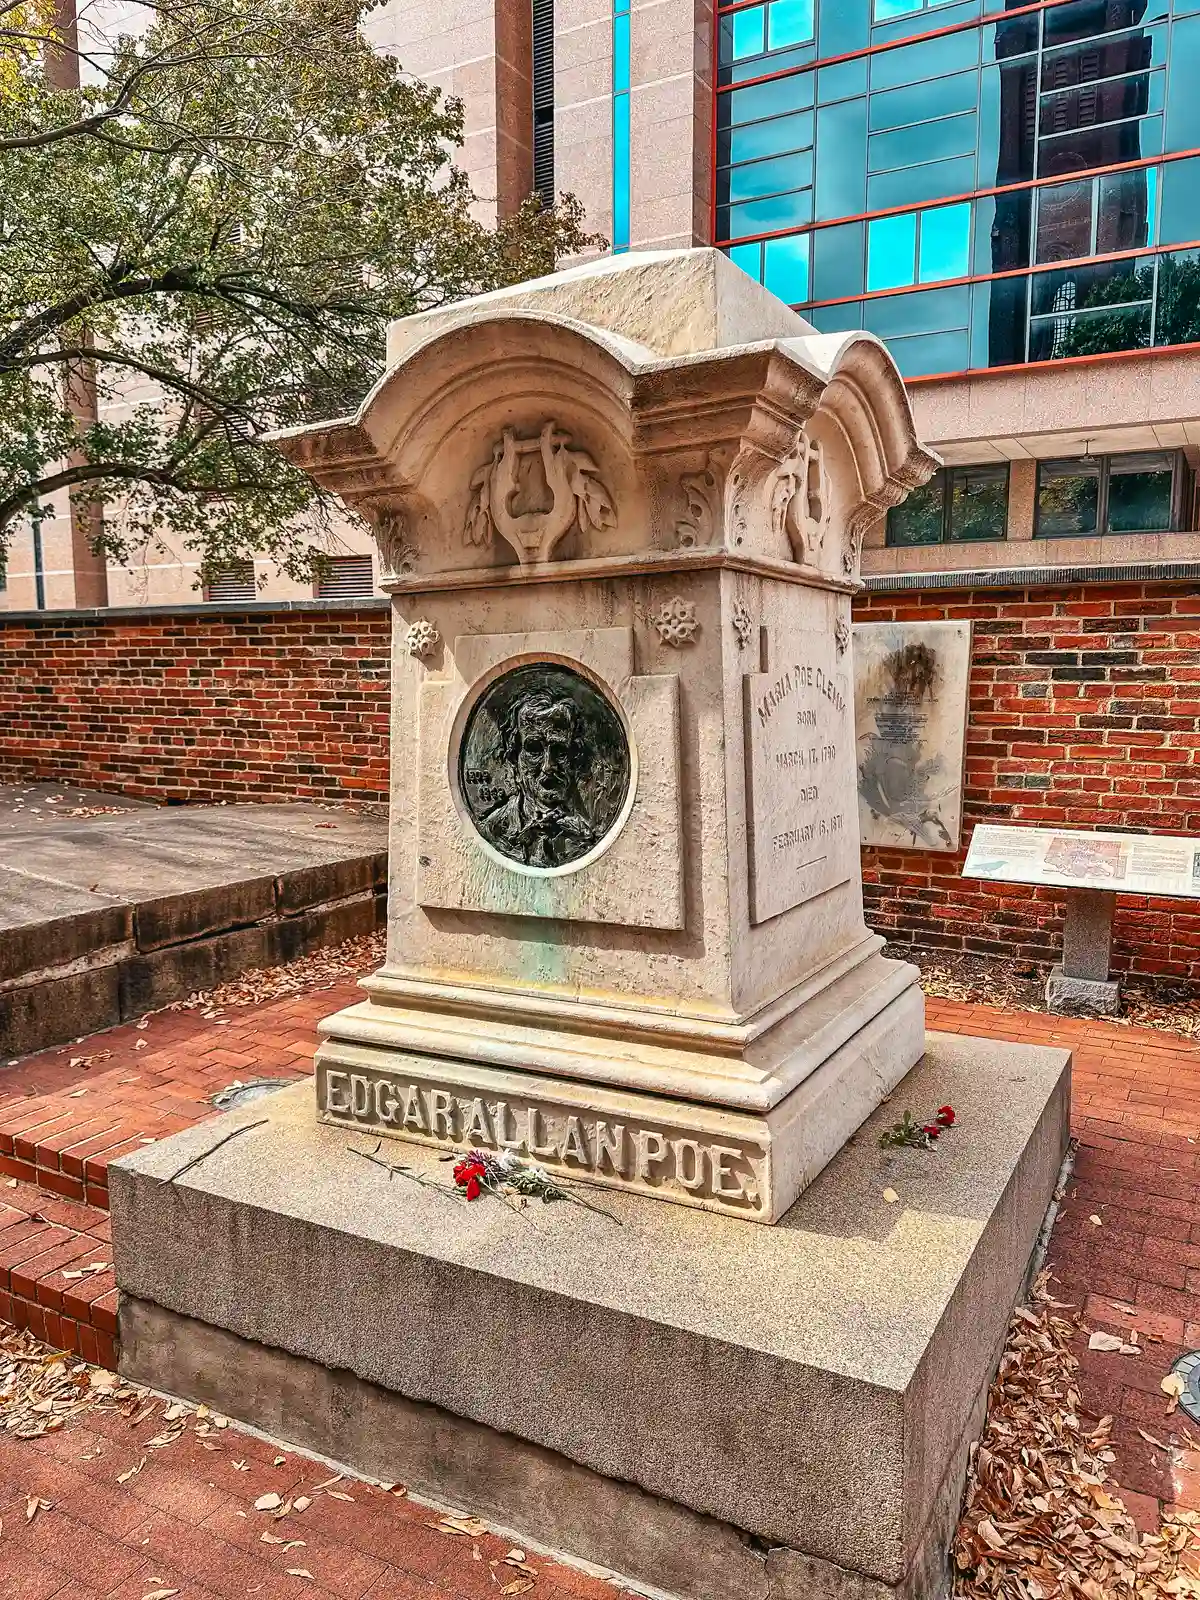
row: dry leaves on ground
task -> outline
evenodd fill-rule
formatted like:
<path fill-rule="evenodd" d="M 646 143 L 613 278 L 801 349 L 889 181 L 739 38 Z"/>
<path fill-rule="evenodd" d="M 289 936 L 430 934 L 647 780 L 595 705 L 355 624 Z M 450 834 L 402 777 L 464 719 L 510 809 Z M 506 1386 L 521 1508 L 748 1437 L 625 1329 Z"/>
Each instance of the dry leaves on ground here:
<path fill-rule="evenodd" d="M 73 1354 L 53 1350 L 36 1340 L 30 1332 L 0 1324 L 0 1430 L 24 1439 L 36 1438 L 63 1427 L 66 1421 L 97 1407 L 131 1409 L 145 1392 L 135 1386 L 125 1384 L 115 1375 L 89 1366 Z"/>
<path fill-rule="evenodd" d="M 209 1020 L 220 1021 L 219 1013 L 226 1008 L 239 1008 L 314 990 L 326 989 L 375 969 L 382 964 L 386 950 L 386 934 L 382 931 L 357 937 L 330 948 L 318 950 L 285 965 L 250 971 L 209 991 L 199 991 L 163 1009 L 199 1011 Z"/>
<path fill-rule="evenodd" d="M 1068 1346 L 1081 1327 L 1077 1314 L 1070 1322 L 1054 1313 L 1065 1309 L 1049 1298 L 1043 1277 L 1034 1292 L 1034 1309 L 1017 1308 L 996 1380 L 992 1386 L 983 1436 L 972 1449 L 964 1513 L 952 1548 L 957 1571 L 954 1595 L 972 1600 L 1078 1600 L 1200 1600 L 1200 1582 L 1189 1571 L 1200 1554 L 1200 1513 L 1180 1512 L 1166 1517 L 1158 1535 L 1140 1535 L 1119 1497 L 1106 1486 L 1115 1455 L 1110 1447 L 1111 1417 L 1088 1429 L 1079 1417 L 1080 1395 L 1074 1378 L 1079 1364 Z"/>
<path fill-rule="evenodd" d="M 1026 961 L 928 951 L 897 945 L 888 947 L 885 953 L 917 963 L 921 971 L 921 988 L 929 996 L 965 1003 L 1045 1013 L 1045 972 Z M 1189 1038 L 1200 1038 L 1200 997 L 1192 987 L 1166 982 L 1124 981 L 1122 987 L 1122 1015 L 1108 1020 L 1128 1026 L 1144 1027 Z"/>

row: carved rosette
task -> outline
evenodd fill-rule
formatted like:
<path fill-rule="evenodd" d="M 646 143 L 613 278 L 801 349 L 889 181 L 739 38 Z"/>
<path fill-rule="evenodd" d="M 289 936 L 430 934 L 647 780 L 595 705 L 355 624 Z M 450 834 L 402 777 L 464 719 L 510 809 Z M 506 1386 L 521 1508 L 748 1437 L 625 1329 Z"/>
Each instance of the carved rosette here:
<path fill-rule="evenodd" d="M 434 624 L 423 618 L 417 618 L 409 625 L 405 637 L 405 648 L 410 655 L 423 661 L 430 656 L 440 643 L 440 635 Z"/>
<path fill-rule="evenodd" d="M 676 596 L 661 605 L 657 611 L 651 613 L 649 619 L 658 632 L 662 642 L 676 648 L 693 640 L 700 627 L 696 614 L 696 604 Z"/>
<path fill-rule="evenodd" d="M 751 614 L 747 606 L 740 600 L 733 605 L 731 616 L 732 626 L 739 649 L 745 649 L 751 641 L 754 626 Z"/>
<path fill-rule="evenodd" d="M 521 438 L 507 427 L 492 447 L 491 459 L 476 471 L 471 480 L 472 493 L 464 527 L 465 544 L 486 546 L 497 533 L 515 550 L 521 565 L 549 560 L 553 549 L 576 526 L 583 536 L 615 526 L 616 514 L 612 497 L 599 477 L 599 468 L 590 455 L 572 445 L 571 436 L 550 419 L 535 438 Z"/>
<path fill-rule="evenodd" d="M 770 478 L 770 512 L 773 533 L 787 538 L 795 561 L 812 565 L 818 563 L 832 518 L 832 485 L 821 442 L 809 438 L 806 428 L 801 430 L 792 449 Z"/>

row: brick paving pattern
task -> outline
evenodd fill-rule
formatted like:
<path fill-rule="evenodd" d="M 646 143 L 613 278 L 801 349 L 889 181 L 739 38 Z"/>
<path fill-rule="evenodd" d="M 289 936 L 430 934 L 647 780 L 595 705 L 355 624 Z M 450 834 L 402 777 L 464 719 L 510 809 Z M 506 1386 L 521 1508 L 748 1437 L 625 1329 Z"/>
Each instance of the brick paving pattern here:
<path fill-rule="evenodd" d="M 437 1514 L 378 1488 L 352 1483 L 353 1504 L 321 1497 L 285 1528 L 252 1509 L 265 1487 L 285 1493 L 328 1476 L 328 1469 L 291 1452 L 274 1468 L 275 1447 L 228 1429 L 219 1452 L 207 1452 L 190 1432 L 169 1449 L 147 1452 L 139 1444 L 161 1424 L 152 1417 L 135 1432 L 115 1414 L 91 1414 L 31 1443 L 0 1437 L 0 1600 L 139 1600 L 157 1588 L 177 1588 L 182 1600 L 329 1595 L 351 1600 L 491 1600 L 514 1569 L 492 1566 L 511 1546 L 497 1537 L 457 1538 L 436 1531 Z M 1200 1047 L 1161 1032 L 929 1000 L 930 1028 L 1068 1047 L 1075 1052 L 1073 1125 L 1080 1149 L 1052 1239 L 1049 1261 L 1059 1299 L 1083 1306 L 1090 1327 L 1139 1336 L 1143 1357 L 1080 1349 L 1082 1411 L 1115 1416 L 1116 1480 L 1139 1526 L 1154 1528 L 1162 1505 L 1200 1509 L 1200 1430 L 1169 1406 L 1158 1384 L 1178 1354 L 1200 1346 Z M 317 1020 L 360 994 L 351 983 L 234 1012 L 224 1026 L 192 1013 L 171 1013 L 30 1059 L 0 1074 L 0 1164 L 17 1182 L 0 1190 L 0 1314 L 102 1362 L 112 1362 L 115 1298 L 110 1271 L 65 1280 L 61 1274 L 106 1258 L 105 1165 L 116 1153 L 208 1116 L 210 1095 L 239 1078 L 296 1076 L 310 1069 Z M 613 1587 L 537 1557 L 533 1600 L 614 1600 Z M 259 1538 L 263 1530 L 307 1540 L 287 1555 Z M 27 1494 L 54 1502 L 26 1525 Z M 83 1183 L 84 1201 L 65 1197 L 54 1186 L 70 1180 Z M 123 1486 L 115 1478 L 146 1454 L 146 1466 Z M 288 1565 L 310 1571 L 312 1579 L 287 1575 Z"/>

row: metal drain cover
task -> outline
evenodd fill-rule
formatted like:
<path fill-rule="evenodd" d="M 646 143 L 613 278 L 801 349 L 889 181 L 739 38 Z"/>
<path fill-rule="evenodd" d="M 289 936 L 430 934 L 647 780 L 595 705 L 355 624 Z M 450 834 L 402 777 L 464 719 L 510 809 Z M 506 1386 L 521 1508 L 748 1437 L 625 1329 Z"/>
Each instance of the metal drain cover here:
<path fill-rule="evenodd" d="M 294 1079 L 270 1078 L 258 1078 L 234 1083 L 212 1096 L 211 1103 L 218 1111 L 227 1112 L 239 1109 L 273 1091 L 298 1081 Z"/>
<path fill-rule="evenodd" d="M 1200 1351 L 1192 1351 L 1178 1358 L 1171 1370 L 1184 1378 L 1185 1387 L 1179 1398 L 1179 1407 L 1195 1421 L 1200 1422 Z"/>

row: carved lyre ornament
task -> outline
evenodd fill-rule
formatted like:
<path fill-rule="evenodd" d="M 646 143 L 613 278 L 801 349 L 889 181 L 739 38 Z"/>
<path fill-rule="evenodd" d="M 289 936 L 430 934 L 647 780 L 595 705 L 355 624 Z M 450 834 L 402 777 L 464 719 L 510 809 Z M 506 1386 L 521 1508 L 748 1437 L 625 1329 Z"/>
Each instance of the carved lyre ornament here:
<path fill-rule="evenodd" d="M 487 545 L 496 532 L 513 548 L 522 564 L 548 560 L 557 544 L 576 524 L 583 535 L 613 527 L 617 518 L 611 495 L 598 476 L 598 466 L 587 453 L 571 446 L 571 436 L 548 420 L 535 438 L 520 438 L 507 427 L 493 446 L 490 461 L 476 471 L 471 480 L 472 494 L 463 531 L 468 545 Z"/>
<path fill-rule="evenodd" d="M 832 500 L 831 479 L 820 442 L 809 438 L 806 430 L 801 430 L 792 451 L 780 464 L 771 478 L 770 508 L 773 532 L 787 537 L 794 560 L 812 565 L 817 564 L 831 522 Z"/>

